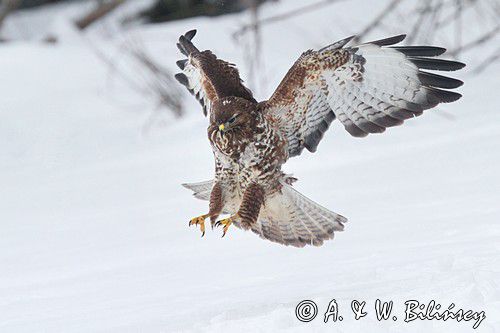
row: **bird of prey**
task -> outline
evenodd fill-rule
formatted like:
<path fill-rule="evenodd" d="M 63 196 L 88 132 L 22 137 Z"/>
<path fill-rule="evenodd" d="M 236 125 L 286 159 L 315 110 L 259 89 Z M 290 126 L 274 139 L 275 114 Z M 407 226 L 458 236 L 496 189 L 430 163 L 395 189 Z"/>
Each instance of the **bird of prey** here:
<path fill-rule="evenodd" d="M 192 219 L 188 225 L 199 225 L 203 236 L 205 232 L 205 220 L 209 218 L 212 226 L 222 226 L 224 236 L 231 224 L 243 229 L 249 229 L 263 238 L 277 243 L 299 247 L 310 245 L 320 246 L 326 240 L 333 238 L 335 231 L 343 231 L 346 218 L 323 207 L 302 195 L 292 187 L 295 178 L 284 173 L 281 168 L 289 158 L 300 155 L 304 149 L 314 153 L 331 123 L 337 118 L 353 137 L 363 137 L 373 133 L 382 133 L 389 127 L 400 125 L 406 120 L 421 115 L 423 111 L 439 104 L 457 101 L 462 95 L 450 90 L 464 84 L 459 80 L 428 72 L 423 70 L 452 71 L 465 67 L 463 63 L 435 58 L 445 52 L 445 48 L 430 46 L 394 46 L 406 37 L 401 35 L 348 47 L 352 36 L 317 50 L 309 50 L 303 53 L 289 70 L 271 97 L 258 103 L 249 89 L 244 86 L 235 65 L 219 59 L 210 50 L 200 51 L 192 42 L 196 29 L 181 35 L 177 46 L 186 59 L 176 62 L 182 72 L 175 75 L 176 79 L 188 89 L 201 104 L 204 114 L 209 116 L 208 136 L 215 158 L 215 176 L 213 180 L 185 185 L 198 199 L 209 200 L 209 212 Z M 217 221 L 220 214 L 229 214 L 228 218 Z"/>

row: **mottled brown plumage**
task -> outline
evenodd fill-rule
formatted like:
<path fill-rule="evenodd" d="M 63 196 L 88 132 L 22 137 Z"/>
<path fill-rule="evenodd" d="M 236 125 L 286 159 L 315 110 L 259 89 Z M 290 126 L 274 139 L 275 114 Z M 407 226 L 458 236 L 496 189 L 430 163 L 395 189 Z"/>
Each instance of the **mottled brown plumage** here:
<path fill-rule="evenodd" d="M 447 90 L 460 86 L 462 81 L 426 72 L 421 69 L 444 70 L 456 70 L 464 67 L 462 63 L 432 58 L 445 52 L 442 48 L 428 46 L 392 47 L 405 38 L 401 35 L 346 48 L 352 36 L 316 51 L 310 50 L 303 53 L 290 69 L 269 100 L 257 103 L 252 94 L 243 84 L 234 65 L 219 59 L 210 51 L 199 51 L 191 41 L 196 32 L 190 31 L 179 38 L 178 48 L 189 58 L 176 62 L 182 70 L 176 77 L 201 103 L 205 114 L 211 115 L 207 133 L 215 158 L 215 179 L 210 181 L 184 185 L 195 192 L 197 198 L 211 201 L 209 213 L 191 220 L 189 224 L 198 224 L 204 234 L 204 219 L 210 218 L 212 225 L 223 226 L 225 235 L 231 224 L 251 230 L 266 239 L 286 245 L 303 246 L 308 244 L 321 245 L 324 240 L 333 238 L 334 232 L 343 230 L 346 219 L 308 199 L 293 189 L 291 185 L 296 179 L 282 172 L 281 167 L 290 157 L 300 155 L 304 148 L 314 152 L 332 121 L 338 119 L 351 135 L 358 137 L 384 132 L 387 127 L 399 125 L 442 102 L 451 102 L 460 98 L 460 94 Z M 230 214 L 229 218 L 216 221 L 220 214 Z"/>

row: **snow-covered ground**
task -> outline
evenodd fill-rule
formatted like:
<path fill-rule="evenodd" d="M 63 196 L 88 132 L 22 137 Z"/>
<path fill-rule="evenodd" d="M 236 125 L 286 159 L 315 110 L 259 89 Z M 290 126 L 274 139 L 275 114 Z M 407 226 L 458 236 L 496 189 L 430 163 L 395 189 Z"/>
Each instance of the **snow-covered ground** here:
<path fill-rule="evenodd" d="M 0 332 L 161 332 L 184 331 L 223 332 L 335 331 L 348 332 L 471 332 L 473 322 L 404 321 L 404 300 L 416 299 L 426 303 L 433 299 L 445 308 L 453 302 L 457 307 L 487 313 L 477 332 L 500 332 L 500 128 L 499 65 L 493 66 L 477 77 L 465 70 L 455 75 L 466 81 L 460 102 L 442 106 L 381 135 L 360 139 L 351 138 L 338 122 L 333 125 L 315 154 L 307 153 L 289 162 L 285 169 L 298 177 L 297 190 L 350 219 L 345 231 L 322 247 L 297 249 L 263 241 L 251 233 L 232 228 L 223 240 L 220 230 L 209 231 L 202 240 L 199 231 L 187 226 L 188 219 L 206 211 L 208 203 L 196 200 L 179 184 L 211 178 L 213 158 L 206 137 L 206 123 L 196 102 L 186 96 L 188 116 L 144 132 L 153 105 L 130 92 L 109 86 L 109 69 L 89 46 L 89 40 L 100 33 L 98 28 L 84 37 L 68 33 L 60 44 L 48 45 L 29 40 L 0 45 L 1 100 L 0 109 Z M 340 3 L 334 12 L 323 10 L 264 28 L 265 85 L 256 90 L 261 99 L 269 95 L 300 52 L 353 34 L 376 5 L 371 2 Z M 242 65 L 243 53 L 233 42 L 230 35 L 247 16 L 242 14 L 216 19 L 199 18 L 176 23 L 132 28 L 130 35 L 140 35 L 151 54 L 173 72 L 176 59 L 175 37 L 192 28 L 200 29 L 195 42 L 202 48 L 211 48 L 222 58 Z M 308 323 L 297 321 L 294 307 L 303 299 L 315 300 L 319 308 L 318 318 Z M 395 301 L 393 314 L 399 319 L 378 322 L 373 311 L 375 299 Z M 344 321 L 323 323 L 323 314 L 332 298 L 338 302 Z M 367 317 L 354 321 L 349 302 L 366 300 Z M 98 47 L 111 54 L 122 35 L 93 41 Z M 265 8 L 270 15 L 282 12 L 300 3 L 283 1 Z M 42 28 L 63 29 L 60 19 Z M 349 14 L 354 5 L 361 12 Z"/>

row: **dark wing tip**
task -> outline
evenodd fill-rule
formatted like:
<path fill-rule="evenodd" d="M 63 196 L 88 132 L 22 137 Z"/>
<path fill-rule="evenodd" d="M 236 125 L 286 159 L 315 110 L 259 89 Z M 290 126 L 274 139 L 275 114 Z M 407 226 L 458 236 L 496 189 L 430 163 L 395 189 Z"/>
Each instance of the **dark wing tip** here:
<path fill-rule="evenodd" d="M 462 97 L 462 95 L 458 93 L 451 91 L 444 90 L 430 87 L 427 87 L 427 89 L 439 102 L 450 103 L 456 101 Z"/>
<path fill-rule="evenodd" d="M 427 91 L 429 91 L 430 96 L 427 97 L 431 103 L 430 107 L 434 107 L 435 106 L 439 103 L 449 103 L 454 102 L 458 100 L 462 97 L 462 94 L 452 91 L 440 89 L 432 87 L 426 87 Z"/>
<path fill-rule="evenodd" d="M 387 46 L 396 44 L 402 41 L 406 38 L 406 34 L 400 34 L 402 35 L 398 35 L 387 38 L 374 41 L 366 43 L 367 44 L 373 44 L 379 46 Z"/>
<path fill-rule="evenodd" d="M 452 92 L 453 94 L 450 95 L 448 99 L 448 102 L 453 102 L 458 100 L 463 96 L 460 93 Z"/>
<path fill-rule="evenodd" d="M 354 38 L 357 36 L 353 35 L 326 46 L 318 50 L 318 52 L 322 52 L 328 50 L 338 49 L 341 48 L 347 44 Z"/>
<path fill-rule="evenodd" d="M 191 41 L 191 40 L 186 37 L 183 35 L 182 34 L 179 38 L 179 42 L 181 46 L 187 54 L 186 55 L 188 56 L 192 54 L 192 53 L 199 52 L 199 51 L 194 45 Z"/>
<path fill-rule="evenodd" d="M 181 44 L 182 43 L 177 43 L 177 45 L 176 43 L 177 47 L 182 54 L 186 56 L 189 56 L 187 52 Z"/>
<path fill-rule="evenodd" d="M 176 78 L 178 82 L 187 87 L 189 86 L 189 84 L 188 79 L 186 75 L 182 73 L 177 73 L 176 75 L 175 73 L 175 78 Z"/>
<path fill-rule="evenodd" d="M 180 60 L 176 62 L 177 66 L 181 69 L 183 70 L 185 67 L 188 60 L 186 59 L 182 59 L 184 60 Z"/>
<path fill-rule="evenodd" d="M 448 77 L 435 74 L 422 71 L 419 71 L 417 75 L 421 83 L 427 86 L 442 88 L 451 89 L 457 88 L 463 85 L 463 81 L 456 79 Z"/>
<path fill-rule="evenodd" d="M 446 52 L 446 49 L 441 47 L 429 46 L 394 46 L 392 48 L 408 56 L 417 56 L 415 57 L 428 56 L 433 57 L 438 56 Z"/>
<path fill-rule="evenodd" d="M 408 57 L 408 60 L 415 64 L 418 68 L 425 69 L 445 71 L 454 71 L 464 68 L 465 64 L 460 62 L 448 60 L 428 58 L 416 57 Z"/>
<path fill-rule="evenodd" d="M 197 31 L 198 30 L 194 29 L 189 31 L 184 34 L 184 37 L 191 41 L 194 36 L 196 35 Z"/>

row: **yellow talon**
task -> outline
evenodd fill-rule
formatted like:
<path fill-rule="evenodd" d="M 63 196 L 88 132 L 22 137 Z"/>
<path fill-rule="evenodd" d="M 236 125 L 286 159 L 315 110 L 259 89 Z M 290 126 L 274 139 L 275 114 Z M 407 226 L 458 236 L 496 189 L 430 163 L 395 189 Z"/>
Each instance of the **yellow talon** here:
<path fill-rule="evenodd" d="M 189 226 L 194 225 L 200 225 L 200 229 L 202 233 L 202 238 L 205 234 L 205 219 L 210 216 L 207 214 L 205 214 L 194 218 L 190 220 L 189 225 Z"/>
<path fill-rule="evenodd" d="M 228 218 L 217 221 L 215 224 L 216 227 L 223 225 L 223 233 L 222 237 L 224 237 L 229 227 L 233 222 L 235 220 L 239 218 L 238 214 L 234 214 L 236 215 L 231 216 Z"/>

